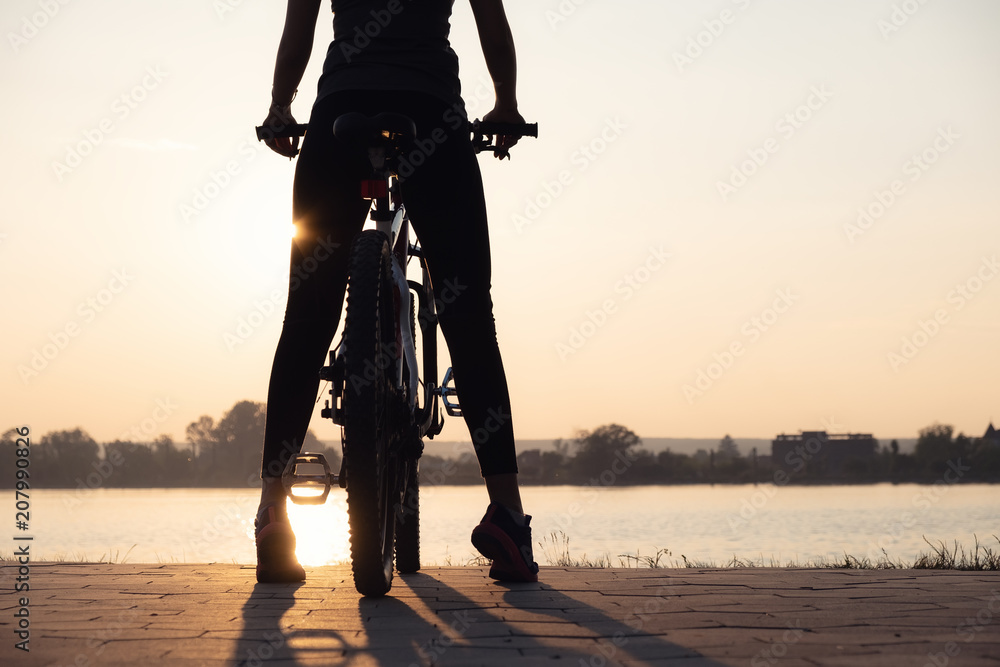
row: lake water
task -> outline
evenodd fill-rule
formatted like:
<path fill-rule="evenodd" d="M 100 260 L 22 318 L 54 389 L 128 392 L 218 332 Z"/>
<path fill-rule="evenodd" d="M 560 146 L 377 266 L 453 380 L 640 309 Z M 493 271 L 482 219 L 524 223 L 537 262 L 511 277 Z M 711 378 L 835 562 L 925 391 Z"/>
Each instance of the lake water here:
<path fill-rule="evenodd" d="M 881 484 L 867 486 L 779 487 L 771 485 L 657 486 L 616 488 L 558 487 L 523 487 L 524 507 L 533 515 L 536 560 L 544 566 L 563 550 L 563 534 L 572 557 L 609 555 L 615 565 L 619 554 L 651 555 L 659 549 L 669 549 L 678 564 L 682 554 L 691 560 L 724 564 L 735 556 L 767 565 L 838 559 L 845 554 L 876 559 L 884 548 L 891 558 L 909 562 L 929 548 L 923 538 L 971 547 L 977 534 L 980 542 L 997 550 L 995 535 L 1000 535 L 1000 485 L 899 485 Z M 32 556 L 37 560 L 110 560 L 134 563 L 179 562 L 215 562 L 254 563 L 253 520 L 260 492 L 250 489 L 100 489 L 87 491 L 31 490 Z M 463 564 L 475 554 L 468 537 L 487 505 L 485 487 L 441 486 L 421 491 L 422 561 L 426 564 Z M 300 545 L 299 556 L 306 566 L 342 562 L 348 558 L 345 492 L 335 489 L 324 507 L 293 507 L 291 511 Z M 13 520 L 15 499 L 12 490 L 0 492 Z M 9 555 L 14 549 L 0 547 L 0 554 Z M 550 536 L 555 530 L 562 532 L 554 543 Z"/>

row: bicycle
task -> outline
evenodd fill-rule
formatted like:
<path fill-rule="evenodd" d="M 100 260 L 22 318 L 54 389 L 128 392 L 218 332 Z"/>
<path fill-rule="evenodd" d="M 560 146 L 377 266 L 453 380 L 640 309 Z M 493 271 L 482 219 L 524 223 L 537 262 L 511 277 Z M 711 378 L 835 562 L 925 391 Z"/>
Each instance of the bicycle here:
<path fill-rule="evenodd" d="M 281 477 L 287 494 L 297 504 L 324 504 L 333 485 L 346 488 L 353 576 L 358 592 L 366 596 L 384 596 L 391 588 L 394 568 L 402 574 L 419 571 L 419 463 L 425 437 L 431 439 L 442 431 L 444 420 L 438 401 L 450 416 L 462 416 L 449 367 L 440 386 L 437 382 L 437 315 L 427 264 L 418 244 L 410 242 L 410 230 L 398 174 L 401 162 L 418 135 L 413 120 L 401 114 L 384 113 L 371 117 L 352 112 L 335 119 L 334 136 L 367 151 L 371 167 L 370 177 L 362 181 L 362 195 L 373 202 L 370 217 L 376 228 L 363 230 L 354 240 L 349 255 L 345 318 L 339 343 L 329 352 L 329 364 L 320 371 L 321 379 L 330 382 L 330 396 L 320 414 L 341 426 L 343 454 L 340 471 L 334 474 L 322 454 L 303 452 L 289 460 Z M 491 151 L 502 158 L 510 155 L 494 143 L 495 135 L 537 137 L 537 124 L 503 124 L 474 121 L 469 124 L 475 152 Z M 304 136 L 308 125 L 298 124 L 282 128 L 257 127 L 257 138 Z M 407 279 L 407 267 L 416 258 L 420 279 Z"/>

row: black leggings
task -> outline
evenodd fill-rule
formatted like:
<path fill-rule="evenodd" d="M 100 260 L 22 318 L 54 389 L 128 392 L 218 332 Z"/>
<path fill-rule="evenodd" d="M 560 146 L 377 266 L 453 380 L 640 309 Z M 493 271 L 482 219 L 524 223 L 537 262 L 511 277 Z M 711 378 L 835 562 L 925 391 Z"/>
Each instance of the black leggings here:
<path fill-rule="evenodd" d="M 289 291 L 282 331 L 275 354 L 268 391 L 262 466 L 263 477 L 279 477 L 287 460 L 301 448 L 319 389 L 318 371 L 324 364 L 338 325 L 345 292 L 348 255 L 351 243 L 364 225 L 371 204 L 360 196 L 360 180 L 370 172 L 367 157 L 333 138 L 332 123 L 341 113 L 356 111 L 372 115 L 386 110 L 404 113 L 416 121 L 419 143 L 400 168 L 404 198 L 413 226 L 423 248 L 439 307 L 439 322 L 449 350 L 462 409 L 484 476 L 517 472 L 509 394 L 497 341 L 490 292 L 490 254 L 486 208 L 480 171 L 464 118 L 434 97 L 409 92 L 353 91 L 329 96 L 316 103 L 296 167 L 292 206 L 298 234 L 292 244 Z"/>

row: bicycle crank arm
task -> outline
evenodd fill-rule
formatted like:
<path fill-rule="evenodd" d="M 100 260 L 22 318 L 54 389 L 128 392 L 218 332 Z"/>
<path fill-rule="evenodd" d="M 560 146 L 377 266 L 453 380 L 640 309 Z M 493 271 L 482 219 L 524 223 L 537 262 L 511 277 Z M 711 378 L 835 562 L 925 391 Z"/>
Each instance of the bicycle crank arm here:
<path fill-rule="evenodd" d="M 294 503 L 302 505 L 319 505 L 324 504 L 333 485 L 339 486 L 339 475 L 332 472 L 323 454 L 306 452 L 298 454 L 289 461 L 282 474 L 282 481 L 286 494 Z M 301 465 L 305 470 L 300 470 Z"/>

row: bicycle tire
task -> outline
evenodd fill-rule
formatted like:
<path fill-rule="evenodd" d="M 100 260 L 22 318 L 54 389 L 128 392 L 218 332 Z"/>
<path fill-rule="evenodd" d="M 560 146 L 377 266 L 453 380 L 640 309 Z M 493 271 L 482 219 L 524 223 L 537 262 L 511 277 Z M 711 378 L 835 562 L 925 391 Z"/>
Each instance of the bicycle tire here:
<path fill-rule="evenodd" d="M 419 541 L 419 482 L 418 461 L 415 457 L 407 460 L 405 493 L 401 509 L 396 515 L 396 567 L 398 572 L 405 574 L 417 572 L 420 568 Z"/>
<path fill-rule="evenodd" d="M 405 470 L 404 489 L 400 507 L 396 514 L 396 570 L 402 574 L 416 573 L 420 568 L 419 543 L 419 457 L 423 450 L 418 430 L 414 424 L 411 429 L 405 449 Z M 410 329 L 415 340 L 417 331 L 416 322 L 416 298 L 411 296 L 410 303 Z M 409 368 L 404 356 L 404 378 L 417 371 Z"/>
<path fill-rule="evenodd" d="M 350 259 L 343 341 L 346 348 L 343 400 L 344 418 L 343 428 L 344 452 L 347 464 L 347 497 L 352 567 L 356 589 L 364 596 L 383 596 L 392 587 L 395 526 L 395 510 L 399 501 L 398 446 L 394 446 L 395 392 L 388 352 L 395 343 L 394 312 L 389 244 L 384 234 L 376 231 L 364 231 L 353 243 Z"/>

